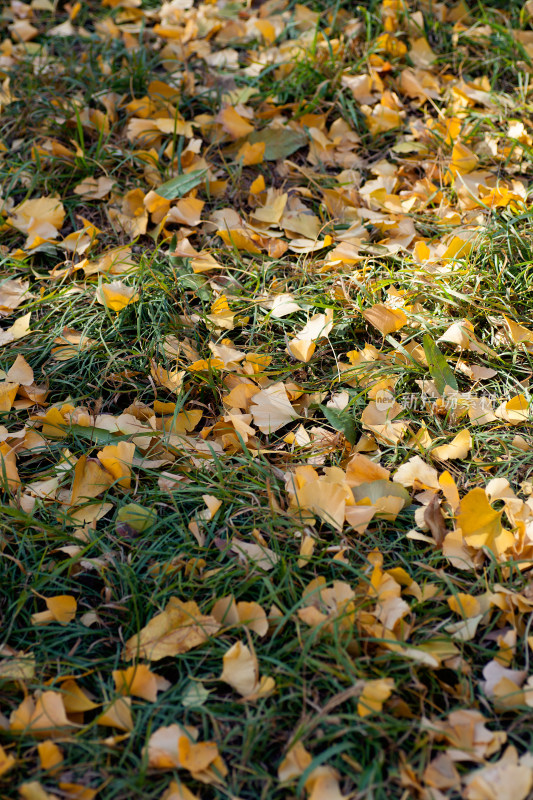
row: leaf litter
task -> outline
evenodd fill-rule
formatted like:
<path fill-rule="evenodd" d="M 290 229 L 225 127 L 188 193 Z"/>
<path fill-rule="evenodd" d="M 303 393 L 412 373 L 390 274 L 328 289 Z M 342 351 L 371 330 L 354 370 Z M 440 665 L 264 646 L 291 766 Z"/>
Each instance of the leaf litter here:
<path fill-rule="evenodd" d="M 403 2 L 335 3 L 109 0 L 61 4 L 12 0 L 1 11 L 0 75 L 1 267 L 0 294 L 0 479 L 2 491 L 0 693 L 0 770 L 9 798 L 148 798 L 167 800 L 215 797 L 402 798 L 527 799 L 533 788 L 529 732 L 533 693 L 533 483 L 531 479 L 531 227 L 530 222 L 532 5 Z"/>

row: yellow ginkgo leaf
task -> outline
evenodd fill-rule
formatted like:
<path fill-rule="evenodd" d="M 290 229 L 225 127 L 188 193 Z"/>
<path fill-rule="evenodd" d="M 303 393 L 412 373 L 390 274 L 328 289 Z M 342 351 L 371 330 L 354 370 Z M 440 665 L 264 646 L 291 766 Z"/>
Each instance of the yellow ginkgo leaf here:
<path fill-rule="evenodd" d="M 234 326 L 234 320 L 235 314 L 230 309 L 227 299 L 225 295 L 221 295 L 212 305 L 211 312 L 207 317 L 211 322 L 219 328 L 227 330 L 233 330 Z"/>
<path fill-rule="evenodd" d="M 72 728 L 72 724 L 67 716 L 62 694 L 51 690 L 37 693 L 34 701 L 29 695 L 10 716 L 10 730 L 15 731 L 27 731 L 32 733 L 49 735 L 64 732 L 67 728 Z"/>
<path fill-rule="evenodd" d="M 223 670 L 220 679 L 231 686 L 233 689 L 243 696 L 248 696 L 252 693 L 257 684 L 258 678 L 258 669 L 257 660 L 255 656 L 246 645 L 241 642 L 237 642 L 223 655 Z"/>
<path fill-rule="evenodd" d="M 18 790 L 20 797 L 24 800 L 57 800 L 57 795 L 48 793 L 38 781 L 29 781 L 19 785 Z"/>
<path fill-rule="evenodd" d="M 114 311 L 120 311 L 130 304 L 138 301 L 140 296 L 133 287 L 128 287 L 122 282 L 117 280 L 107 284 L 103 284 L 97 289 L 96 296 L 98 302 L 103 305 Z"/>
<path fill-rule="evenodd" d="M 264 636 L 268 631 L 268 621 L 264 610 L 257 602 L 247 602 L 241 601 L 237 604 L 232 594 L 216 601 L 212 609 L 211 613 L 220 624 L 224 626 L 242 625 L 255 632 L 260 636 Z"/>
<path fill-rule="evenodd" d="M 41 766 L 42 769 L 54 774 L 57 770 L 58 765 L 62 763 L 64 759 L 63 751 L 51 740 L 46 740 L 39 743 L 37 747 Z"/>
<path fill-rule="evenodd" d="M 197 742 L 198 733 L 196 729 L 178 724 L 174 724 L 158 729 L 151 735 L 146 748 L 149 766 L 158 769 L 189 769 L 193 777 L 204 783 L 220 783 L 227 773 L 227 768 L 219 755 L 217 744 L 210 742 Z M 191 800 L 191 794 L 179 794 L 175 799 L 172 794 L 167 800 Z"/>
<path fill-rule="evenodd" d="M 171 597 L 166 606 L 164 611 L 154 616 L 144 628 L 126 642 L 125 657 L 128 661 L 134 658 L 145 658 L 153 661 L 186 652 L 206 642 L 210 636 L 216 634 L 220 626 L 213 616 L 203 615 L 194 601 L 183 602 L 176 597 Z"/>
<path fill-rule="evenodd" d="M 381 679 L 366 681 L 362 693 L 359 697 L 357 707 L 357 711 L 360 716 L 366 716 L 374 712 L 381 711 L 383 704 L 390 696 L 394 690 L 395 682 L 391 677 Z"/>
<path fill-rule="evenodd" d="M 112 675 L 117 691 L 124 695 L 136 696 L 151 702 L 156 702 L 158 690 L 159 691 L 169 688 L 171 684 L 164 678 L 150 671 L 149 667 L 144 664 L 138 664 L 123 670 L 113 671 Z"/>
<path fill-rule="evenodd" d="M 77 461 L 74 473 L 74 478 L 71 492 L 70 505 L 74 506 L 96 497 L 111 487 L 114 482 L 114 478 L 112 474 L 104 468 L 98 460 L 94 459 L 89 459 L 86 455 L 82 455 Z"/>
<path fill-rule="evenodd" d="M 18 472 L 16 461 L 16 454 L 15 449 L 9 446 L 5 441 L 0 444 L 0 486 L 4 486 L 5 482 L 10 490 L 15 490 L 19 487 L 21 482 Z"/>
<path fill-rule="evenodd" d="M 309 361 L 313 355 L 316 349 L 316 343 L 310 340 L 293 339 L 289 344 L 288 349 L 291 355 L 296 359 L 305 363 Z"/>
<path fill-rule="evenodd" d="M 283 782 L 288 781 L 301 776 L 305 770 L 309 767 L 312 762 L 312 756 L 306 749 L 300 740 L 292 746 L 287 754 L 278 767 L 278 779 Z"/>
<path fill-rule="evenodd" d="M 463 794 L 464 800 L 491 800 L 498 797 L 502 800 L 527 800 L 533 786 L 533 772 L 529 764 L 519 759 L 517 749 L 513 746 L 509 746 L 504 752 L 500 759 L 480 768 L 468 776 L 468 783 Z M 515 683 L 509 679 L 509 693 L 511 697 L 521 693 Z M 513 708 L 512 703 L 508 703 L 507 708 Z M 500 705 L 505 709 L 506 703 Z"/>
<path fill-rule="evenodd" d="M 99 178 L 89 177 L 85 179 L 74 187 L 73 192 L 83 198 L 97 200 L 102 199 L 108 196 L 114 184 L 113 179 L 105 176 L 100 176 Z"/>
<path fill-rule="evenodd" d="M 172 392 L 179 393 L 182 387 L 185 374 L 185 370 L 172 369 L 168 370 L 152 361 L 151 366 L 150 373 L 156 384 L 165 388 Z"/>
<path fill-rule="evenodd" d="M 438 481 L 439 486 L 447 501 L 450 505 L 453 511 L 455 511 L 459 505 L 460 501 L 459 492 L 455 481 L 452 475 L 446 469 L 439 477 Z"/>
<path fill-rule="evenodd" d="M 133 731 L 133 720 L 131 712 L 131 699 L 128 697 L 119 697 L 109 705 L 103 713 L 98 716 L 98 724 L 115 728 L 127 732 Z"/>
<path fill-rule="evenodd" d="M 304 362 L 308 362 L 312 356 L 316 348 L 316 343 L 321 339 L 327 338 L 333 327 L 333 310 L 329 309 L 325 314 L 315 314 L 288 344 L 288 350 L 293 357 Z"/>
<path fill-rule="evenodd" d="M 236 229 L 227 230 L 221 229 L 216 232 L 227 246 L 250 253 L 255 254 L 262 253 L 259 245 L 261 241 L 259 236 L 242 228 Z"/>
<path fill-rule="evenodd" d="M 265 152 L 265 142 L 257 142 L 253 144 L 246 141 L 240 148 L 237 154 L 236 161 L 242 160 L 243 166 L 250 166 L 263 163 Z"/>
<path fill-rule="evenodd" d="M 175 723 L 169 726 L 162 727 L 153 732 L 150 737 L 147 746 L 148 763 L 150 767 L 161 769 L 170 769 L 183 767 L 179 755 L 179 744 L 182 738 L 189 738 L 196 739 L 195 731 Z"/>
<path fill-rule="evenodd" d="M 0 777 L 6 774 L 15 766 L 16 762 L 16 758 L 12 754 L 8 752 L 0 745 Z"/>
<path fill-rule="evenodd" d="M 232 139 L 238 139 L 248 135 L 254 131 L 254 127 L 231 106 L 227 106 L 219 112 L 215 120 L 221 125 L 225 132 L 229 134 Z"/>
<path fill-rule="evenodd" d="M 466 458 L 472 446 L 472 438 L 468 429 L 462 429 L 454 438 L 450 443 L 436 447 L 431 450 L 431 457 L 443 460 L 463 459 Z"/>
<path fill-rule="evenodd" d="M 197 794 L 195 794 L 182 783 L 178 783 L 175 781 L 171 781 L 167 789 L 161 797 L 161 800 L 200 800 Z"/>
<path fill-rule="evenodd" d="M 44 438 L 61 439 L 68 437 L 68 430 L 67 432 L 68 423 L 58 407 L 50 407 L 40 419 L 42 420 L 42 425 L 41 432 Z"/>
<path fill-rule="evenodd" d="M 113 477 L 120 487 L 125 489 L 129 489 L 131 485 L 131 468 L 135 451 L 135 443 L 122 441 L 115 445 L 107 445 L 102 450 L 97 453 L 97 457 L 103 466 Z"/>
<path fill-rule="evenodd" d="M 452 158 L 450 164 L 450 169 L 454 175 L 459 174 L 467 174 L 476 168 L 479 160 L 477 156 L 468 148 L 460 142 L 456 142 L 453 147 L 452 154 Z"/>
<path fill-rule="evenodd" d="M 8 218 L 7 223 L 20 231 L 28 234 L 26 248 L 32 247 L 37 241 L 57 238 L 64 221 L 66 213 L 62 203 L 57 197 L 43 197 L 26 200 L 14 209 L 12 216 Z"/>
<path fill-rule="evenodd" d="M 502 512 L 494 509 L 489 502 L 485 491 L 478 487 L 471 490 L 462 498 L 456 518 L 457 526 L 460 530 L 466 543 L 470 546 L 476 548 L 487 547 L 497 555 L 501 555 L 506 549 L 514 544 L 514 537 L 512 533 L 503 529 L 501 524 Z"/>
<path fill-rule="evenodd" d="M 405 312 L 400 308 L 392 308 L 383 304 L 379 303 L 374 305 L 369 309 L 363 311 L 364 318 L 370 323 L 384 336 L 394 332 L 402 328 L 408 321 Z"/>
<path fill-rule="evenodd" d="M 276 37 L 276 31 L 274 25 L 266 19 L 262 18 L 263 19 L 256 19 L 254 22 L 255 27 L 258 29 L 266 43 L 270 45 L 275 41 Z"/>
<path fill-rule="evenodd" d="M 340 777 L 338 772 L 333 768 L 327 765 L 321 765 L 312 770 L 304 785 L 308 795 L 308 800 L 321 800 L 326 797 L 329 800 L 345 800 L 345 796 L 341 791 L 339 783 Z"/>
<path fill-rule="evenodd" d="M 372 109 L 367 106 L 368 112 L 365 112 L 366 123 L 371 134 L 375 137 L 380 133 L 392 130 L 401 126 L 402 122 L 402 117 L 400 111 L 395 108 L 391 108 L 381 102 L 374 105 Z"/>
<path fill-rule="evenodd" d="M 52 622 L 57 622 L 62 625 L 66 625 L 74 619 L 77 611 L 77 601 L 72 595 L 59 595 L 54 597 L 50 597 L 45 599 L 47 611 L 39 612 L 32 615 L 32 624 L 37 625 L 46 625 Z"/>
<path fill-rule="evenodd" d="M 332 526 L 338 530 L 342 530 L 344 523 L 347 496 L 345 488 L 339 484 L 332 483 L 322 478 L 318 478 L 307 482 L 297 490 L 295 497 L 295 504 L 300 509 L 307 510 L 316 515 L 324 522 Z"/>
<path fill-rule="evenodd" d="M 34 374 L 32 369 L 26 360 L 23 355 L 18 355 L 15 361 L 7 372 L 6 379 L 7 381 L 27 386 L 31 385 L 34 380 Z"/>
<path fill-rule="evenodd" d="M 477 598 L 467 594 L 459 592 L 447 598 L 448 604 L 451 610 L 460 615 L 464 620 L 479 615 L 481 612 L 481 607 L 480 602 Z"/>
<path fill-rule="evenodd" d="M 175 223 L 192 227 L 198 226 L 201 221 L 201 213 L 205 203 L 197 197 L 189 197 L 178 200 L 176 204 L 171 208 L 167 217 L 167 222 Z"/>
<path fill-rule="evenodd" d="M 20 317 L 7 329 L 0 331 L 0 346 L 2 346 L 25 337 L 31 332 L 30 325 L 31 312 L 28 313 Z"/>
<path fill-rule="evenodd" d="M 298 414 L 293 408 L 288 398 L 286 390 L 282 383 L 275 383 L 253 395 L 251 402 L 250 410 L 255 424 L 263 433 L 273 433 L 293 420 L 298 418 Z"/>
<path fill-rule="evenodd" d="M 187 737 L 181 737 L 178 742 L 178 753 L 181 766 L 193 773 L 197 773 L 202 772 L 208 768 L 218 756 L 218 748 L 215 742 L 193 742 Z"/>
<path fill-rule="evenodd" d="M 80 687 L 74 679 L 69 678 L 61 683 L 61 690 L 65 708 L 68 714 L 77 714 L 92 710 L 98 707 L 98 704 L 92 701 L 88 694 Z"/>
<path fill-rule="evenodd" d="M 435 53 L 431 48 L 426 38 L 422 36 L 411 41 L 411 47 L 409 51 L 409 56 L 415 65 L 419 67 L 426 68 L 430 67 L 437 57 Z"/>
<path fill-rule="evenodd" d="M 257 658 L 247 645 L 238 641 L 223 655 L 223 669 L 220 680 L 228 684 L 237 692 L 248 700 L 252 700 L 271 692 L 276 684 L 272 678 L 259 678 Z"/>
<path fill-rule="evenodd" d="M 19 383 L 3 382 L 0 385 L 0 412 L 7 412 L 11 410 L 19 387 Z"/>
<path fill-rule="evenodd" d="M 352 487 L 375 480 L 388 480 L 391 472 L 361 453 L 358 453 L 352 457 L 346 466 L 346 480 L 349 486 Z"/>
<path fill-rule="evenodd" d="M 519 425 L 527 423 L 530 416 L 530 404 L 525 395 L 521 394 L 512 398 L 508 401 L 504 401 L 495 411 L 495 416 L 513 425 Z"/>
<path fill-rule="evenodd" d="M 29 292 L 29 282 L 21 280 L 21 278 L 4 280 L 0 286 L 0 316 L 7 316 L 13 312 L 23 301 L 31 296 Z"/>
<path fill-rule="evenodd" d="M 525 327 L 515 322 L 506 316 L 504 314 L 504 319 L 507 325 L 510 338 L 514 344 L 520 344 L 524 343 L 529 344 L 533 344 L 533 332 Z"/>
<path fill-rule="evenodd" d="M 161 196 L 154 191 L 150 191 L 144 198 L 143 202 L 146 209 L 150 214 L 153 222 L 158 225 L 167 215 L 170 209 L 170 200 Z"/>

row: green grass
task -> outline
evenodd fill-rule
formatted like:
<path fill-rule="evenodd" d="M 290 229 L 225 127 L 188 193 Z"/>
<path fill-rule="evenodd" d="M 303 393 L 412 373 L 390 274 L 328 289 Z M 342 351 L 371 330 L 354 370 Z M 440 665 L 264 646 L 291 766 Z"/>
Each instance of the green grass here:
<path fill-rule="evenodd" d="M 20 507 L 20 494 L 3 491 L 0 513 L 0 645 L 33 656 L 36 676 L 26 683 L 0 680 L 0 744 L 18 760 L 0 791 L 1 798 L 16 798 L 24 781 L 39 780 L 47 792 L 62 796 L 57 777 L 40 769 L 35 737 L 11 732 L 5 722 L 27 692 L 60 688 L 61 680 L 70 675 L 100 704 L 117 698 L 111 671 L 125 667 L 123 647 L 174 595 L 209 612 L 215 600 L 233 593 L 237 601 L 253 601 L 280 614 L 264 639 L 250 633 L 262 673 L 276 678 L 275 694 L 245 703 L 220 679 L 223 653 L 246 632 L 227 629 L 201 647 L 151 665 L 172 684 L 152 703 L 134 699 L 132 734 L 114 747 L 104 740 L 115 732 L 96 723 L 99 710 L 87 713 L 75 734 L 57 739 L 65 755 L 62 780 L 98 789 L 104 800 L 159 799 L 176 773 L 151 770 L 142 752 L 152 731 L 175 722 L 198 727 L 200 740 L 214 740 L 230 771 L 224 785 L 204 787 L 181 770 L 178 777 L 202 798 L 254 800 L 304 796 L 304 777 L 281 787 L 276 772 L 291 742 L 301 739 L 316 764 L 336 767 L 345 796 L 369 800 L 407 797 L 404 763 L 419 777 L 439 750 L 419 724 L 422 717 L 443 719 L 456 708 L 480 709 L 492 730 L 504 729 L 521 754 L 533 746 L 528 706 L 500 713 L 479 690 L 483 667 L 497 653 L 496 635 L 507 623 L 497 610 L 472 642 L 454 641 L 459 659 L 432 669 L 387 648 L 387 638 L 360 622 L 375 604 L 369 593 L 372 552 L 379 550 L 386 570 L 401 566 L 421 588 L 433 583 L 437 594 L 423 603 L 408 595 L 409 646 L 423 646 L 453 620 L 446 598 L 461 591 L 476 597 L 498 585 L 530 595 L 532 578 L 522 565 L 499 563 L 490 555 L 474 573 L 454 569 L 438 548 L 405 537 L 416 525 L 413 504 L 393 523 L 375 519 L 363 535 L 304 520 L 288 508 L 284 471 L 309 460 L 309 451 L 284 446 L 288 428 L 270 436 L 258 435 L 259 445 L 194 461 L 182 447 L 170 447 L 174 462 L 160 467 L 135 466 L 131 490 L 113 486 L 105 496 L 113 507 L 95 527 L 79 532 L 60 503 L 37 500 L 32 514 Z M 215 275 L 194 275 L 188 260 L 171 255 L 177 243 L 142 237 L 134 245 L 135 269 L 121 279 L 141 292 L 140 300 L 116 315 L 95 302 L 98 276 L 85 280 L 82 272 L 50 279 L 49 271 L 71 256 L 49 243 L 22 255 L 23 235 L 3 228 L 0 282 L 17 277 L 31 280 L 31 294 L 14 315 L 32 312 L 32 335 L 0 349 L 0 367 L 7 372 L 18 354 L 28 359 L 38 381 L 49 383 L 48 404 L 67 403 L 116 418 L 133 404 L 177 399 L 150 379 L 150 360 L 171 367 L 164 350 L 165 337 L 189 338 L 201 358 L 210 357 L 209 342 L 229 339 L 240 351 L 273 357 L 266 371 L 270 380 L 292 381 L 308 396 L 310 422 L 337 437 L 324 465 L 344 467 L 351 448 L 319 408 L 327 393 L 346 388 L 357 440 L 363 432 L 361 415 L 368 402 L 366 387 L 339 381 L 338 362 L 367 343 L 390 355 L 426 331 L 436 340 L 454 321 L 469 318 L 480 340 L 495 351 L 474 361 L 497 371 L 481 388 L 499 402 L 525 390 L 532 373 L 532 356 L 501 341 L 501 313 L 530 326 L 533 244 L 530 213 L 498 211 L 487 217 L 473 253 L 442 274 L 425 272 L 405 253 L 384 256 L 370 252 L 359 265 L 322 272 L 314 255 L 250 256 L 224 247 L 210 231 L 199 231 L 194 246 L 207 248 L 223 266 Z M 73 188 L 88 176 L 110 175 L 118 195 L 139 186 L 148 192 L 143 157 L 125 138 L 126 103 L 145 94 L 151 79 L 170 81 L 149 24 L 140 50 L 129 50 L 120 39 L 102 41 L 92 23 L 120 14 L 89 1 L 74 22 L 88 29 L 88 38 L 39 36 L 11 68 L 11 89 L 17 98 L 0 116 L 0 140 L 7 149 L 0 163 L 2 194 L 16 205 L 28 198 L 58 194 L 67 210 L 63 234 L 79 228 L 79 214 L 103 230 L 91 258 L 129 239 L 109 225 L 105 201 L 80 201 Z M 341 115 L 358 134 L 361 181 L 371 180 L 374 163 L 386 157 L 418 180 L 417 164 L 391 150 L 402 130 L 370 136 L 363 113 L 340 83 L 342 72 L 361 73 L 383 27 L 378 3 L 312 3 L 328 41 L 342 34 L 344 12 L 360 17 L 365 32 L 351 50 L 308 49 L 287 78 L 269 66 L 256 78 L 228 72 L 238 86 L 250 84 L 258 92 L 249 103 L 258 111 L 269 97 L 293 106 L 287 113 L 295 121 L 305 113 L 328 113 L 328 125 Z M 461 33 L 456 47 L 451 26 L 426 19 L 426 35 L 441 64 L 468 80 L 487 75 L 494 93 L 517 93 L 516 61 L 527 59 L 508 31 L 519 24 L 520 2 L 471 4 L 478 25 L 491 25 L 489 60 L 476 39 Z M 453 473 L 461 494 L 496 477 L 506 477 L 517 492 L 533 471 L 533 456 L 512 444 L 517 433 L 531 440 L 531 423 L 517 427 L 499 424 L 471 429 L 475 445 L 466 460 L 437 465 Z M 323 206 L 320 186 L 335 186 L 339 168 L 316 166 L 315 173 L 277 173 L 271 162 L 240 169 L 217 144 L 203 144 L 211 166 L 230 181 L 227 195 L 217 199 L 200 190 L 207 214 L 226 207 L 248 210 L 248 187 L 257 174 L 293 193 L 304 187 L 310 208 L 335 230 Z M 417 398 L 402 414 L 415 433 L 423 420 L 436 444 L 448 443 L 467 422 L 422 406 L 418 381 L 430 379 L 420 362 L 383 362 L 375 376 L 397 377 L 396 395 Z M 61 460 L 97 455 L 105 439 L 91 428 L 73 424 L 64 439 L 49 439 L 40 449 L 20 452 L 18 466 L 22 485 L 56 476 Z M 347 636 L 340 616 L 328 631 L 308 627 L 298 616 L 306 586 L 318 576 L 351 585 L 358 621 Z M 385 338 L 363 320 L 361 310 L 385 299 L 389 287 L 407 291 L 410 304 L 422 303 L 418 328 Z M 224 371 L 188 372 L 185 393 L 177 403 L 204 412 L 195 435 L 223 415 Z M 336 324 L 329 339 L 307 365 L 286 357 L 286 343 L 311 314 L 333 309 Z M 219 112 L 221 88 L 209 83 L 206 63 L 193 57 L 189 66 L 200 89 L 182 91 L 179 110 L 186 119 Z M 123 96 L 108 135 L 80 123 L 79 112 L 103 90 Z M 360 716 L 354 683 L 392 677 L 396 690 L 378 715 Z M 44 609 L 43 597 L 73 595 L 79 604 L 76 619 L 67 625 L 32 626 L 31 615 Z M 490 114 L 467 108 L 462 124 L 475 142 L 494 132 L 510 144 L 504 111 Z M 301 312 L 280 320 L 262 314 L 256 300 L 274 288 L 276 293 L 290 290 L 303 306 Z M 139 536 L 119 524 L 118 511 L 132 501 L 157 512 L 157 522 Z M 256 542 L 257 531 L 277 558 L 269 572 L 238 556 L 231 541 Z M 96 343 L 65 362 L 51 353 L 65 328 L 74 328 Z M 238 320 L 234 331 L 215 330 L 207 315 L 222 287 Z M 524 145 L 519 167 L 482 156 L 480 166 L 531 181 L 531 147 Z M 205 493 L 221 501 L 220 509 L 203 527 L 206 542 L 200 545 L 188 525 L 203 508 Z M 411 212 L 418 235 L 437 241 L 448 231 L 431 212 Z M 33 146 L 50 136 L 75 151 L 74 158 L 34 156 Z M 381 464 L 394 471 L 418 450 L 381 444 Z M 526 615 L 520 620 L 513 669 L 527 666 Z M 0 422 L 12 435 L 28 421 L 27 410 L 0 414 Z M 159 148 L 159 184 L 174 175 L 173 163 L 163 155 L 167 140 Z M 157 484 L 163 469 L 181 478 L 179 490 L 166 491 Z M 301 538 L 312 534 L 316 549 L 306 563 L 299 560 Z M 201 682 L 207 693 L 202 703 L 186 704 L 191 683 Z M 434 139 L 428 158 L 449 158 L 450 146 Z M 527 117 L 530 97 L 523 91 L 511 118 Z M 59 473 L 61 487 L 68 492 L 73 478 L 73 464 Z M 236 47 L 243 59 L 261 48 L 256 40 Z M 67 17 L 59 10 L 56 19 L 42 12 L 43 30 Z M 51 70 L 37 74 L 33 66 L 46 53 Z M 384 236 L 369 221 L 370 247 Z M 395 79 L 406 64 L 391 57 L 391 74 Z M 457 372 L 460 391 L 469 392 L 473 383 Z M 334 560 L 335 548 L 348 547 L 346 563 Z M 411 120 L 422 123 L 430 113 L 413 108 Z M 442 349 L 453 367 L 458 355 L 444 343 Z M 280 38 L 301 35 L 292 22 Z M 451 186 L 443 186 L 447 200 L 457 201 Z M 305 168 L 301 150 L 290 159 Z M 333 30 L 325 31 L 329 14 L 336 18 Z M 158 4 L 143 2 L 144 12 Z"/>

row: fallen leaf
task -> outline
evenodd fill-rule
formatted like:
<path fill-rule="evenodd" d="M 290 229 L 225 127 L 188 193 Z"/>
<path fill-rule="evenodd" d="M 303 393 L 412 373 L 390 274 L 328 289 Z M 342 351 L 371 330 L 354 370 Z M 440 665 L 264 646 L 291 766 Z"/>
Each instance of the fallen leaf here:
<path fill-rule="evenodd" d="M 524 800 L 528 796 L 533 785 L 533 768 L 525 764 L 520 764 L 517 752 L 513 746 L 509 746 L 499 761 L 487 765 L 467 776 L 465 780 L 466 785 L 463 795 L 466 800 L 517 800 Z"/>
<path fill-rule="evenodd" d="M 236 603 L 232 594 L 228 596 L 217 600 L 211 611 L 211 615 L 222 625 L 226 626 L 241 625 L 263 637 L 268 631 L 268 621 L 264 610 L 257 602 L 247 602 L 241 601 Z"/>
<path fill-rule="evenodd" d="M 101 176 L 98 178 L 87 178 L 85 179 L 74 187 L 74 193 L 86 199 L 99 200 L 108 196 L 115 182 L 110 178 L 105 176 Z"/>
<path fill-rule="evenodd" d="M 32 625 L 46 625 L 52 622 L 57 622 L 62 625 L 66 625 L 74 619 L 77 611 L 77 603 L 75 598 L 70 595 L 59 595 L 54 597 L 50 597 L 45 599 L 47 611 L 36 613 L 32 615 Z"/>
<path fill-rule="evenodd" d="M 186 652 L 204 643 L 219 630 L 220 624 L 211 616 L 202 615 L 197 605 L 194 601 L 183 602 L 176 597 L 171 597 L 163 611 L 153 617 L 149 623 L 137 634 L 127 640 L 124 657 L 128 660 L 136 658 L 144 658 L 153 661 Z"/>
<path fill-rule="evenodd" d="M 444 461 L 449 460 L 466 458 L 472 446 L 472 438 L 468 429 L 462 429 L 449 444 L 436 447 L 431 450 L 431 456 Z"/>
<path fill-rule="evenodd" d="M 290 422 L 298 418 L 298 414 L 293 408 L 288 398 L 286 390 L 283 384 L 278 382 L 273 384 L 253 395 L 250 409 L 254 422 L 263 433 L 273 433 Z"/>
<path fill-rule="evenodd" d="M 162 691 L 169 688 L 171 684 L 164 678 L 154 673 L 144 664 L 137 664 L 124 670 L 117 670 L 112 673 L 116 690 L 122 694 L 129 696 L 139 697 L 150 702 L 156 702 L 158 691 Z"/>
<path fill-rule="evenodd" d="M 67 730 L 72 728 L 72 724 L 67 717 L 63 700 L 61 693 L 54 691 L 36 692 L 35 702 L 29 695 L 10 716 L 10 730 L 21 733 L 31 733 L 37 735 L 63 735 Z"/>
<path fill-rule="evenodd" d="M 132 732 L 134 725 L 130 709 L 132 700 L 128 697 L 119 697 L 110 704 L 103 713 L 98 716 L 97 720 L 100 725 L 111 727 L 127 732 Z"/>
<path fill-rule="evenodd" d="M 407 324 L 408 319 L 404 311 L 399 308 L 391 308 L 383 304 L 375 304 L 369 309 L 363 310 L 363 315 L 367 321 L 371 323 L 383 336 L 393 333 L 399 330 Z"/>
<path fill-rule="evenodd" d="M 16 760 L 14 756 L 10 753 L 6 752 L 0 744 L 0 777 L 8 773 L 16 764 Z"/>
<path fill-rule="evenodd" d="M 360 716 L 364 717 L 374 712 L 381 711 L 384 703 L 391 695 L 395 685 L 394 680 L 389 678 L 377 679 L 379 680 L 365 681 L 363 691 L 358 700 L 357 711 Z"/>
<path fill-rule="evenodd" d="M 223 669 L 220 679 L 231 686 L 235 691 L 248 700 L 253 700 L 272 692 L 275 686 L 275 681 L 271 678 L 259 677 L 258 665 L 256 656 L 246 645 L 238 641 L 223 655 Z"/>
<path fill-rule="evenodd" d="M 14 362 L 8 371 L 6 377 L 6 381 L 27 386 L 31 385 L 34 380 L 34 374 L 32 369 L 26 360 L 22 355 L 18 355 Z"/>
<path fill-rule="evenodd" d="M 7 329 L 0 331 L 0 346 L 2 346 L 25 337 L 31 332 L 30 325 L 31 311 L 21 317 L 20 317 Z"/>
<path fill-rule="evenodd" d="M 107 445 L 102 450 L 97 453 L 97 457 L 101 464 L 112 476 L 115 482 L 123 489 L 129 489 L 131 486 L 131 468 L 135 451 L 135 443 L 122 441 L 115 445 Z"/>
<path fill-rule="evenodd" d="M 138 301 L 140 296 L 133 287 L 129 287 L 120 281 L 114 281 L 108 284 L 101 284 L 97 290 L 96 295 L 97 302 L 105 306 L 114 311 L 120 311 L 130 304 Z"/>
<path fill-rule="evenodd" d="M 216 119 L 222 126 L 225 132 L 226 132 L 230 135 L 232 139 L 239 139 L 254 131 L 254 127 L 231 106 L 228 106 L 220 111 Z"/>

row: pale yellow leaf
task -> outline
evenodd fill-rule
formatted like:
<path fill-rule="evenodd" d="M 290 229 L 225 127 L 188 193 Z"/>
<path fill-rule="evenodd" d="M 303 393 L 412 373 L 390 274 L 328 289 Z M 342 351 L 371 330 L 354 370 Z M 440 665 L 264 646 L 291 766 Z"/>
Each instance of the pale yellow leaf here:
<path fill-rule="evenodd" d="M 467 456 L 472 446 L 472 438 L 468 429 L 462 429 L 449 444 L 442 445 L 432 449 L 430 454 L 432 458 L 437 458 L 441 460 L 465 459 Z"/>

